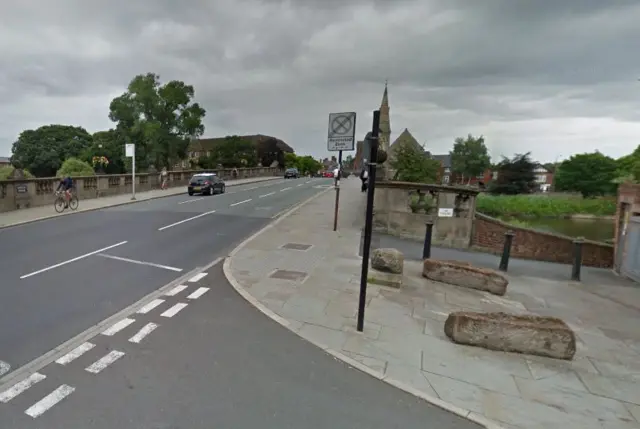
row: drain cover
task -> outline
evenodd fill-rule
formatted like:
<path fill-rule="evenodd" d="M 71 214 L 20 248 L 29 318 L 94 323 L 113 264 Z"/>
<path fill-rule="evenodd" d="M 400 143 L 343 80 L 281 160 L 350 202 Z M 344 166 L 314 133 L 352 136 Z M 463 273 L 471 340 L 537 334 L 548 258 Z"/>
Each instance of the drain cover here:
<path fill-rule="evenodd" d="M 294 281 L 303 281 L 307 277 L 307 273 L 305 272 L 285 270 L 277 270 L 270 275 L 271 278 L 273 278 Z"/>
<path fill-rule="evenodd" d="M 283 249 L 298 250 L 303 251 L 307 250 L 313 246 L 307 244 L 293 243 L 287 243 L 282 246 Z"/>

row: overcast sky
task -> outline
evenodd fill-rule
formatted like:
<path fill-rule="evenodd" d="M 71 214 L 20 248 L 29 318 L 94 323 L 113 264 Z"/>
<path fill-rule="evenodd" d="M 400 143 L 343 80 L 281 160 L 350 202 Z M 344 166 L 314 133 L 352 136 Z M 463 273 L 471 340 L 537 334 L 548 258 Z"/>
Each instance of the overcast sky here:
<path fill-rule="evenodd" d="M 597 149 L 616 158 L 633 150 L 640 142 L 640 1 L 592 0 L 298 0 L 287 2 L 275 0 L 3 0 L 0 21 L 0 155 L 11 155 L 11 145 L 22 130 L 52 123 L 79 125 L 93 133 L 113 126 L 108 117 L 109 100 L 123 92 L 134 75 L 149 72 L 159 73 L 162 80 L 179 79 L 195 86 L 197 99 L 207 110 L 205 137 L 259 133 L 280 137 L 301 153 L 325 157 L 328 113 L 355 110 L 358 114 L 358 135 L 364 135 L 371 127 L 371 111 L 379 107 L 385 79 L 389 80 L 392 139 L 406 128 L 433 153 L 448 153 L 456 136 L 484 134 L 493 157 L 531 150 L 535 158 L 543 162 Z"/>

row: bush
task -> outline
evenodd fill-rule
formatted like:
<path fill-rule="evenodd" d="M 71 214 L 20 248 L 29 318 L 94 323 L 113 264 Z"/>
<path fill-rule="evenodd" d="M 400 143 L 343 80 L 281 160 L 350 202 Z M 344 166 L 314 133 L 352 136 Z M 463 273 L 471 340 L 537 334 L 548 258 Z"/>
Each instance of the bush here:
<path fill-rule="evenodd" d="M 0 180 L 8 180 L 10 176 L 11 176 L 15 169 L 13 166 L 4 166 L 0 167 Z M 34 176 L 28 171 L 27 170 L 23 170 L 24 176 L 27 178 L 34 178 Z"/>
<path fill-rule="evenodd" d="M 481 213 L 496 217 L 520 217 L 524 216 L 537 217 L 562 217 L 577 214 L 586 214 L 598 216 L 614 215 L 616 211 L 616 203 L 614 199 L 608 198 L 585 199 L 572 197 L 552 197 L 545 195 L 503 195 L 493 196 L 485 194 L 480 194 L 477 199 L 476 210 Z"/>
<path fill-rule="evenodd" d="M 57 177 L 64 177 L 69 176 L 73 177 L 86 176 L 91 176 L 95 174 L 93 167 L 88 163 L 79 159 L 75 158 L 69 158 L 63 162 L 62 166 L 57 172 Z"/>

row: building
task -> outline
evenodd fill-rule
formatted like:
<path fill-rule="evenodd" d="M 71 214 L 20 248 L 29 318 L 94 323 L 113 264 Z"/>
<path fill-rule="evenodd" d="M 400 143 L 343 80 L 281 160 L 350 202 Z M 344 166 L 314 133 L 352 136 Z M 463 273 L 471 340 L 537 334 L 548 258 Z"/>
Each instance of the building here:
<path fill-rule="evenodd" d="M 535 176 L 535 180 L 536 184 L 541 192 L 548 192 L 553 184 L 553 179 L 554 173 L 549 170 L 539 163 L 534 170 Z"/>
<path fill-rule="evenodd" d="M 446 185 L 459 183 L 473 185 L 486 185 L 495 178 L 491 169 L 487 169 L 479 176 L 469 178 L 467 177 L 463 177 L 452 170 L 451 154 L 444 154 L 442 155 L 432 155 L 432 158 L 440 162 L 441 164 L 439 179 L 440 177 L 440 183 Z"/>
<path fill-rule="evenodd" d="M 7 166 L 11 165 L 11 162 L 9 157 L 1 157 L 0 155 L 0 167 Z"/>
<path fill-rule="evenodd" d="M 390 110 L 388 96 L 388 86 L 386 82 L 380 107 L 379 144 L 379 149 L 385 150 L 388 154 L 389 148 L 390 136 L 391 132 L 390 123 Z M 370 147 L 366 139 L 357 142 L 356 147 L 356 154 L 354 158 L 354 171 L 359 171 L 364 167 L 370 156 Z"/>

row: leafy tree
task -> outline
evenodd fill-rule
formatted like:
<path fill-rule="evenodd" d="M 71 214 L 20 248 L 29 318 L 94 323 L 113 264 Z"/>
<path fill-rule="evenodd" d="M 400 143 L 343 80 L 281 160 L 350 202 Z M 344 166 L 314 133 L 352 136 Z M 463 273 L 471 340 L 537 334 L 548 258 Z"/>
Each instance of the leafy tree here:
<path fill-rule="evenodd" d="M 460 174 L 462 178 L 467 177 L 469 181 L 473 178 L 481 175 L 491 166 L 491 162 L 483 135 L 476 138 L 470 134 L 465 138 L 460 137 L 456 138 L 451 155 L 452 168 L 454 172 Z"/>
<path fill-rule="evenodd" d="M 284 156 L 284 167 L 287 168 L 298 168 L 299 170 L 298 156 L 293 153 L 285 153 Z"/>
<path fill-rule="evenodd" d="M 497 178 L 491 182 L 488 189 L 491 194 L 505 194 L 509 195 L 526 194 L 533 192 L 536 188 L 536 179 L 534 171 L 535 167 L 535 163 L 531 161 L 529 152 L 525 154 L 517 154 L 511 159 L 504 157 L 500 163 L 496 165 L 497 174 Z"/>
<path fill-rule="evenodd" d="M 127 161 L 125 155 L 125 149 L 126 139 L 120 132 L 114 129 L 96 132 L 92 136 L 92 144 L 85 150 L 80 158 L 90 164 L 93 156 L 104 156 L 109 160 L 109 164 L 103 168 L 104 174 L 122 174 L 127 172 Z"/>
<path fill-rule="evenodd" d="M 399 181 L 421 183 L 435 183 L 440 169 L 440 162 L 433 159 L 426 155 L 424 151 L 421 147 L 408 143 L 401 143 L 399 142 L 393 157 L 389 161 L 392 168 L 396 171 L 394 179 Z"/>
<path fill-rule="evenodd" d="M 303 175 L 314 174 L 321 170 L 323 166 L 322 164 L 311 156 L 298 156 L 292 153 L 285 153 L 284 155 L 286 168 L 297 168 L 300 174 Z"/>
<path fill-rule="evenodd" d="M 158 75 L 150 73 L 133 77 L 126 92 L 111 101 L 109 118 L 118 124 L 116 128 L 128 142 L 136 143 L 136 163 L 141 170 L 153 165 L 157 168 L 170 167 L 185 157 L 190 140 L 203 134 L 204 128 L 202 121 L 206 113 L 204 108 L 192 101 L 195 93 L 193 86 L 187 85 L 181 81 L 173 80 L 161 86 Z"/>
<path fill-rule="evenodd" d="M 555 176 L 555 188 L 561 191 L 580 192 L 585 198 L 608 194 L 615 193 L 616 187 L 615 180 L 618 174 L 617 172 L 618 164 L 615 160 L 596 151 L 593 153 L 575 155 L 566 160 L 561 163 Z"/>
<path fill-rule="evenodd" d="M 217 144 L 212 150 L 210 156 L 213 163 L 220 164 L 226 168 L 254 167 L 258 164 L 258 160 L 256 147 L 253 142 L 234 135 L 225 137 L 225 139 Z"/>
<path fill-rule="evenodd" d="M 64 177 L 69 176 L 74 177 L 91 176 L 95 174 L 93 167 L 87 162 L 81 160 L 77 158 L 69 158 L 65 160 L 61 167 L 58 171 L 56 175 L 58 177 Z"/>
<path fill-rule="evenodd" d="M 11 166 L 0 166 L 0 180 L 7 180 L 12 177 L 14 170 L 15 172 L 15 167 Z M 24 177 L 27 178 L 33 178 L 34 176 L 27 170 L 23 170 Z"/>
<path fill-rule="evenodd" d="M 34 130 L 25 130 L 19 136 L 17 141 L 13 143 L 12 152 L 12 164 L 19 168 L 28 170 L 37 177 L 52 177 L 61 166 L 64 160 L 73 157 L 78 157 L 91 145 L 92 137 L 84 128 L 64 125 L 47 125 Z"/>

